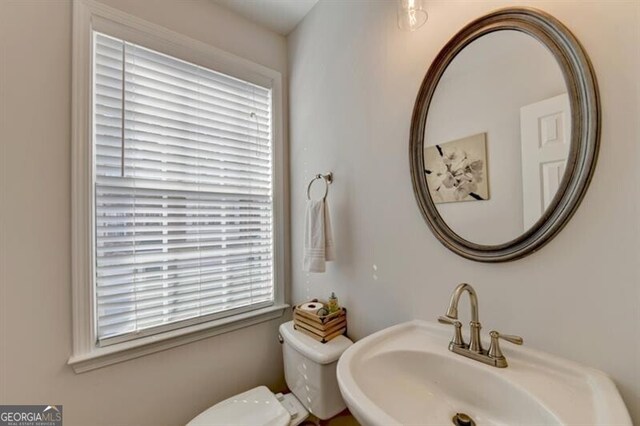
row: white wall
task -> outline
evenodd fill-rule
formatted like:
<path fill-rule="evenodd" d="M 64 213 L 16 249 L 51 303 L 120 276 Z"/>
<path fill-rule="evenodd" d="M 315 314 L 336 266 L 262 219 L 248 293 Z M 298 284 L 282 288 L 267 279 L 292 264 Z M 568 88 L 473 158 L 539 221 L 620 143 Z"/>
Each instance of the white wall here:
<path fill-rule="evenodd" d="M 436 89 L 429 110 L 425 132 L 425 146 L 431 146 L 486 132 L 487 160 L 487 176 L 489 188 L 489 199 L 484 201 L 455 202 L 437 204 L 438 211 L 456 233 L 462 237 L 481 244 L 501 244 L 516 238 L 523 233 L 523 207 L 522 166 L 520 128 L 520 107 L 567 92 L 560 68 L 550 51 L 533 37 L 517 31 L 500 31 L 486 35 L 475 41 L 462 51 L 447 68 Z"/>
<path fill-rule="evenodd" d="M 481 320 L 486 330 L 495 329 L 524 336 L 526 345 L 550 352 L 605 370 L 614 378 L 636 422 L 640 423 L 640 233 L 638 218 L 640 170 L 636 164 L 639 158 L 640 3 L 628 1 L 428 1 L 429 22 L 416 33 L 400 32 L 395 25 L 395 1 L 341 2 L 321 1 L 289 38 L 292 249 L 293 302 L 335 291 L 349 310 L 349 333 L 356 339 L 395 323 L 415 318 L 432 320 L 444 312 L 455 284 L 467 281 L 475 286 L 479 294 Z M 538 7 L 556 16 L 574 32 L 592 59 L 599 82 L 602 101 L 602 145 L 595 177 L 581 206 L 565 229 L 539 252 L 521 260 L 502 264 L 481 264 L 458 257 L 439 244 L 420 215 L 411 187 L 408 153 L 410 119 L 416 92 L 432 59 L 453 34 L 471 20 L 496 8 L 516 4 Z M 338 259 L 325 274 L 308 275 L 301 270 L 305 187 L 312 174 L 332 170 L 336 176 L 330 194 Z"/>
<path fill-rule="evenodd" d="M 0 275 L 0 404 L 64 404 L 65 425 L 180 425 L 213 403 L 254 386 L 265 384 L 275 388 L 283 387 L 281 350 L 276 338 L 279 319 L 105 368 L 77 375 L 66 364 L 71 351 L 70 206 L 71 1 L 1 0 L 0 5 Z M 282 72 L 286 80 L 286 40 L 204 0 L 183 1 L 159 0 L 107 0 L 108 4 Z"/>

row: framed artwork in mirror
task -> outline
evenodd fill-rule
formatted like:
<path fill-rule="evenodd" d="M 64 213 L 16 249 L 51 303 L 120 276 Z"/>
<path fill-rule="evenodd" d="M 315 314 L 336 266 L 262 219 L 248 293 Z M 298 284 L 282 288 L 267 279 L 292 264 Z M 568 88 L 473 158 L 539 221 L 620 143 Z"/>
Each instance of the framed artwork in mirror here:
<path fill-rule="evenodd" d="M 430 192 L 435 204 L 466 201 L 480 201 L 489 200 L 489 192 L 486 147 L 486 133 L 481 133 L 464 138 L 430 146 L 425 148 L 425 173 Z"/>

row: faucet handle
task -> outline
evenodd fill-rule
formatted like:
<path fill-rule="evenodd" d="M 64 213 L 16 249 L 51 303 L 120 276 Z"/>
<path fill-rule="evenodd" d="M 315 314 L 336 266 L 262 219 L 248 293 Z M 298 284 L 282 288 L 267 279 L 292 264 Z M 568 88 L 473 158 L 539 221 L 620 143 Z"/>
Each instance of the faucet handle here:
<path fill-rule="evenodd" d="M 499 339 L 502 339 L 514 344 L 519 345 L 523 345 L 524 342 L 522 337 L 514 335 L 510 335 L 502 334 L 496 331 L 492 331 L 491 333 L 495 333 Z"/>
<path fill-rule="evenodd" d="M 456 323 L 459 323 L 461 327 L 461 322 L 456 319 L 453 319 L 446 316 L 439 316 L 438 319 L 439 322 L 445 324 L 452 325 L 456 326 Z"/>
<path fill-rule="evenodd" d="M 463 347 L 467 347 L 462 337 L 462 331 L 461 333 L 462 324 L 460 321 L 444 316 L 440 316 L 438 319 L 439 322 L 445 324 L 452 325 L 455 327 L 455 331 L 453 339 L 451 342 L 454 346 Z"/>
<path fill-rule="evenodd" d="M 489 356 L 493 358 L 505 358 L 501 351 L 499 343 L 499 339 L 502 339 L 514 344 L 521 345 L 525 342 L 521 336 L 502 334 L 494 330 L 489 333 L 491 338 L 491 341 L 488 353 Z"/>

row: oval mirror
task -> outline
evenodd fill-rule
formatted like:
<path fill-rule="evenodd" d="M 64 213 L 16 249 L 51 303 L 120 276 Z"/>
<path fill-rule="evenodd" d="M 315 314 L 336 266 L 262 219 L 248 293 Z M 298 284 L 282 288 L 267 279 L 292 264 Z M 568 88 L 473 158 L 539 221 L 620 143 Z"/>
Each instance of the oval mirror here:
<path fill-rule="evenodd" d="M 588 57 L 568 29 L 555 19 L 541 11 L 525 8 L 509 8 L 492 13 L 466 25 L 440 52 L 429 69 L 417 97 L 412 121 L 410 147 L 412 177 L 417 201 L 427 222 L 440 241 L 456 253 L 473 260 L 491 262 L 512 260 L 527 255 L 541 247 L 562 229 L 581 201 L 594 170 L 599 142 L 599 106 L 596 82 Z"/>

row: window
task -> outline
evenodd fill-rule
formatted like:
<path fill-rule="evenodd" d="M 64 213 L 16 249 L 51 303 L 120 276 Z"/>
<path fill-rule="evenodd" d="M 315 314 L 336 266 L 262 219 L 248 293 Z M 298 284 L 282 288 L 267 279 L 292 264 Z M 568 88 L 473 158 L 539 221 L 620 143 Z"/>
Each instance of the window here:
<path fill-rule="evenodd" d="M 154 344 L 149 353 L 163 348 L 157 343 L 171 339 L 197 332 L 203 337 L 280 315 L 284 308 L 282 286 L 282 217 L 279 133 L 280 91 L 279 74 L 247 62 L 100 5 L 78 2 L 74 24 L 74 207 L 74 355 L 69 362 L 82 371 L 93 368 L 87 361 L 101 357 L 99 366 L 122 360 L 123 356 L 109 360 L 117 352 Z M 166 348 L 182 343 L 168 342 Z"/>
<path fill-rule="evenodd" d="M 97 336 L 101 344 L 181 325 L 186 320 L 205 320 L 212 315 L 223 315 L 273 304 L 272 237 L 271 126 L 270 90 L 118 39 L 95 33 L 94 54 L 94 108 L 95 222 L 95 280 Z"/>

